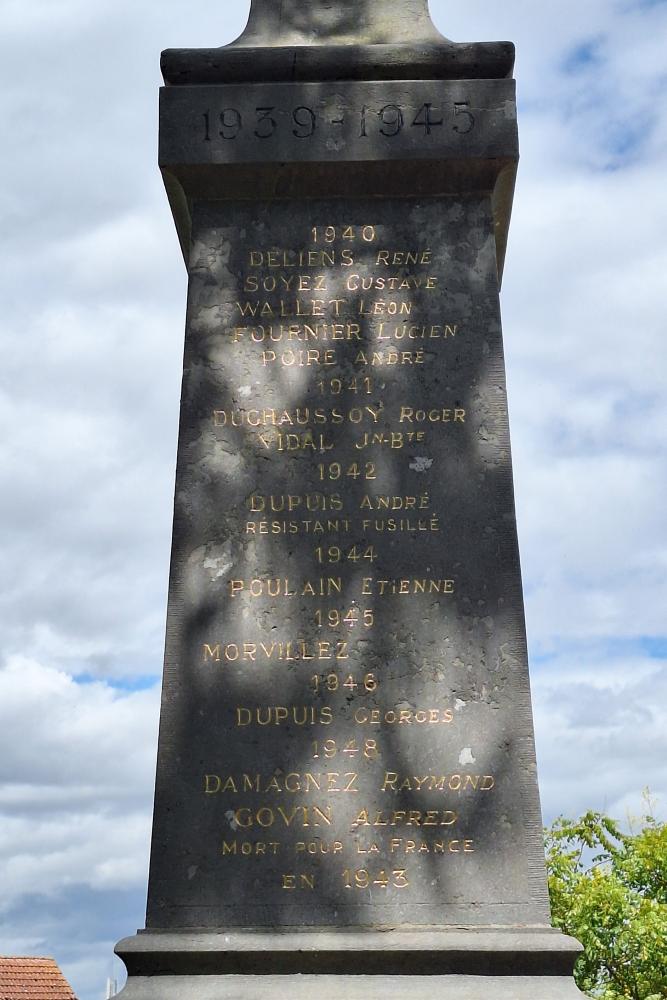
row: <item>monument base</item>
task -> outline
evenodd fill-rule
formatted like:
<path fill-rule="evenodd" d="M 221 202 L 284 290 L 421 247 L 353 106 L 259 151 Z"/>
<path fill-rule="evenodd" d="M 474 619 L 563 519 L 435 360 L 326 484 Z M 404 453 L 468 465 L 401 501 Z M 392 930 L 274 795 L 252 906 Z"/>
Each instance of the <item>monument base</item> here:
<path fill-rule="evenodd" d="M 407 995 L 416 1000 L 514 1000 L 576 1000 L 582 996 L 574 983 L 573 968 L 582 946 L 555 929 L 544 927 L 474 928 L 351 930 L 322 929 L 312 930 L 207 932 L 191 931 L 144 931 L 117 944 L 116 952 L 128 969 L 128 981 L 120 996 L 125 1000 L 283 1000 L 402 1000 Z"/>

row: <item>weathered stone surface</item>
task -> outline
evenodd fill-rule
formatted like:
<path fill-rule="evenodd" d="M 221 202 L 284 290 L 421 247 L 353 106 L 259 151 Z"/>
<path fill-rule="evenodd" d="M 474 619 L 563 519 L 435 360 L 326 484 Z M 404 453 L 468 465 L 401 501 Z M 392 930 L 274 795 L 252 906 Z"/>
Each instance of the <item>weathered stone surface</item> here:
<path fill-rule="evenodd" d="M 581 949 L 577 943 L 549 929 L 498 931 L 387 931 L 379 933 L 358 930 L 353 933 L 336 931 L 204 934 L 143 933 L 119 943 L 117 951 L 127 965 L 130 978 L 123 996 L 129 1000 L 240 998 L 244 1000 L 269 998 L 321 996 L 333 1000 L 368 1000 L 409 995 L 427 999 L 435 994 L 450 1000 L 487 1000 L 490 996 L 502 1000 L 573 1000 L 581 996 L 572 979 L 572 965 Z"/>
<path fill-rule="evenodd" d="M 271 0 L 253 0 L 248 27 L 236 42 L 216 49 L 166 50 L 162 56 L 162 69 L 166 85 L 245 82 L 378 80 L 423 79 L 497 79 L 511 76 L 514 60 L 514 45 L 508 42 L 484 43 L 454 43 L 440 34 L 431 21 L 426 0 L 347 0 L 334 4 L 321 0 L 282 2 Z"/>
<path fill-rule="evenodd" d="M 199 202 L 240 199 L 305 201 L 318 198 L 406 198 L 477 192 L 491 198 L 499 273 L 502 273 L 518 154 L 514 80 L 414 80 L 410 83 L 344 82 L 333 88 L 317 84 L 243 85 L 166 87 L 161 91 L 160 163 L 187 266 L 192 242 L 192 207 Z M 406 168 L 412 165 L 406 186 Z"/>
<path fill-rule="evenodd" d="M 438 36 L 424 2 L 253 3 L 248 31 L 224 49 L 164 53 L 159 159 L 189 274 L 189 287 L 163 696 L 146 932 L 117 946 L 130 971 L 126 999 L 307 996 L 355 999 L 400 995 L 547 1000 L 577 996 L 571 975 L 579 946 L 549 927 L 512 482 L 499 295 L 518 152 L 511 44 L 457 46 Z"/>
<path fill-rule="evenodd" d="M 303 1000 L 312 1000 L 314 995 L 323 1000 L 404 1000 L 408 988 L 410 997 L 416 1000 L 431 1000 L 435 996 L 445 1000 L 570 1000 L 581 1000 L 582 996 L 571 977 L 508 976 L 504 977 L 472 976 L 410 976 L 408 987 L 405 976 L 368 976 L 360 974 L 337 976 L 230 976 L 224 977 L 199 975 L 180 977 L 168 975 L 135 979 L 122 994 L 124 1000 L 182 1000 L 186 997 L 195 1000 Z"/>
<path fill-rule="evenodd" d="M 230 46 L 266 46 L 275 47 L 289 45 L 320 46 L 367 44 L 402 44 L 418 42 L 439 42 L 446 41 L 431 22 L 427 0 L 337 0 L 336 4 L 327 0 L 309 0 L 308 4 L 300 0 L 252 0 L 248 24 L 242 36 Z"/>
<path fill-rule="evenodd" d="M 170 607 L 148 926 L 226 926 L 539 923 L 548 921 L 534 762 L 520 580 L 514 519 L 493 226 L 489 198 L 471 196 L 425 201 L 348 201 L 206 205 L 195 210 L 177 482 Z"/>
<path fill-rule="evenodd" d="M 204 932 L 153 933 L 145 932 L 121 942 L 118 947 L 131 973 L 159 974 L 167 955 L 173 972 L 186 975 L 206 970 L 208 974 L 287 974 L 297 973 L 344 974 L 356 970 L 372 975 L 517 975 L 561 977 L 571 974 L 574 959 L 581 949 L 577 943 L 551 928 L 460 929 L 452 928 L 443 930 L 388 928 L 380 932 L 357 928 L 352 931 L 332 928 L 304 929 L 295 930 Z"/>

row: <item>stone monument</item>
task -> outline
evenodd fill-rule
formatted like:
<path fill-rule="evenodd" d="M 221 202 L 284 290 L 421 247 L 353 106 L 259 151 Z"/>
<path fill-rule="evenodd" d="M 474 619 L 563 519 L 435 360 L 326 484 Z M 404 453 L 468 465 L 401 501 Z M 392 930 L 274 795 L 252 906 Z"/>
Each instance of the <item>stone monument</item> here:
<path fill-rule="evenodd" d="M 230 47 L 163 53 L 159 161 L 188 271 L 189 284 L 163 693 L 146 929 L 116 948 L 129 970 L 126 1000 L 431 997 L 548 1000 L 578 996 L 571 973 L 580 946 L 551 928 L 543 855 L 512 478 L 499 296 L 518 154 L 512 44 L 453 44 L 434 30 L 425 0 L 253 0 L 247 32 Z"/>

